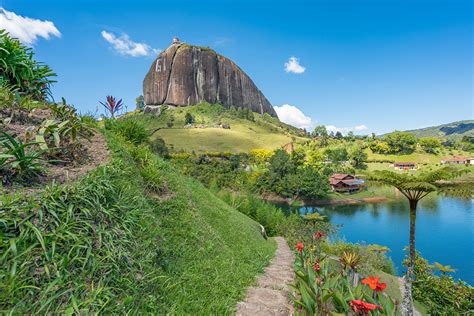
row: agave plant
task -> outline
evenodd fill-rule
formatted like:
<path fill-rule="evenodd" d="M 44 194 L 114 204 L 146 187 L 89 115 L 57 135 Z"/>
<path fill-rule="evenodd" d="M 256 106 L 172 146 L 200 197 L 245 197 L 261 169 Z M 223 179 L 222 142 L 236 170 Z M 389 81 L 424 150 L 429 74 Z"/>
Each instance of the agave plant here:
<path fill-rule="evenodd" d="M 101 105 L 103 105 L 106 110 L 110 113 L 112 119 L 113 118 L 114 118 L 116 113 L 122 109 L 123 105 L 122 99 L 121 99 L 117 101 L 115 97 L 109 95 L 109 96 L 106 97 L 106 102 L 99 101 Z"/>

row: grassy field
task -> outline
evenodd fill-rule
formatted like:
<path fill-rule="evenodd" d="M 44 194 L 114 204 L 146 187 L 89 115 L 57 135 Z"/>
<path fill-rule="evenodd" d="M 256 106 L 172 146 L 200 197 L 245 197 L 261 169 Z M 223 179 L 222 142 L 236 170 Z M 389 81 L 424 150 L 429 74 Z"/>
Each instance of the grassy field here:
<path fill-rule="evenodd" d="M 298 135 L 299 130 L 266 115 L 253 114 L 254 121 L 238 117 L 238 112 L 225 110 L 216 105 L 204 104 L 190 107 L 181 107 L 166 110 L 159 116 L 140 114 L 135 114 L 134 118 L 144 123 L 150 131 L 160 128 L 152 137 L 162 137 L 168 146 L 174 151 L 199 152 L 247 152 L 253 149 L 275 149 L 292 141 L 293 137 L 297 142 L 306 139 Z M 186 113 L 191 113 L 195 119 L 194 127 L 184 129 Z M 228 124 L 230 129 L 216 127 L 220 124 Z M 169 122 L 173 123 L 173 127 L 167 127 Z"/>
<path fill-rule="evenodd" d="M 379 154 L 373 153 L 370 149 L 366 149 L 368 156 L 369 161 L 379 160 L 377 161 L 385 160 L 395 162 L 415 162 L 418 164 L 438 164 L 444 158 L 449 157 L 454 155 L 465 156 L 471 156 L 472 154 L 465 152 L 457 150 L 444 150 L 436 154 L 431 154 L 424 152 L 420 151 L 416 151 L 410 154 L 397 155 L 391 154 Z"/>
<path fill-rule="evenodd" d="M 1 220 L 4 227 L 2 255 L 0 259 L 0 314 L 178 314 L 190 314 L 203 315 L 232 313 L 237 302 L 243 298 L 245 289 L 255 281 L 255 276 L 263 271 L 276 249 L 275 243 L 262 238 L 257 223 L 220 200 L 195 180 L 182 176 L 166 162 L 155 156 L 146 148 L 132 146 L 114 136 L 108 135 L 109 145 L 113 153 L 112 160 L 107 166 L 100 167 L 79 182 L 69 185 L 52 185 L 36 196 L 16 195 L 0 195 L 3 213 Z"/>

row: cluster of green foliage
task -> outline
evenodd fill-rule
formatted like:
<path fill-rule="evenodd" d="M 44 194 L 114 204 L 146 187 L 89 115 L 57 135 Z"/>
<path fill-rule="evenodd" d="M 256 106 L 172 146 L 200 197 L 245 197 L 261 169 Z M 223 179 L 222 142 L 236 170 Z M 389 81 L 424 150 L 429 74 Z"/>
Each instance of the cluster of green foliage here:
<path fill-rule="evenodd" d="M 292 298 L 299 313 L 309 315 L 327 315 L 331 314 L 364 315 L 374 314 L 381 315 L 397 315 L 397 306 L 396 301 L 384 292 L 387 285 L 385 282 L 379 282 L 380 278 L 370 277 L 360 282 L 356 274 L 361 258 L 357 253 L 345 252 L 337 259 L 322 252 L 322 245 L 326 243 L 323 232 L 317 231 L 310 242 L 304 243 L 298 242 L 296 247 L 299 252 L 296 259 L 295 268 L 296 279 Z M 371 280 L 376 282 L 369 285 Z"/>
<path fill-rule="evenodd" d="M 63 98 L 61 103 L 49 103 L 46 108 L 51 111 L 53 118 L 44 120 L 36 133 L 35 139 L 43 150 L 47 150 L 50 155 L 56 158 L 62 158 L 79 160 L 83 150 L 83 145 L 80 141 L 81 138 L 90 141 L 93 134 L 93 130 L 97 125 L 96 121 L 83 116 L 78 115 L 74 106 L 67 104 L 66 100 Z"/>
<path fill-rule="evenodd" d="M 415 136 L 411 133 L 407 132 L 395 131 L 395 132 L 388 134 L 384 136 L 382 141 L 377 140 L 370 143 L 370 148 L 374 153 L 391 154 L 403 154 L 412 153 L 416 148 L 417 140 Z"/>
<path fill-rule="evenodd" d="M 0 124 L 5 125 L 13 123 L 19 123 L 24 125 L 30 123 L 29 114 L 36 109 L 49 110 L 53 118 L 45 118 L 38 127 L 32 126 L 26 128 L 24 135 L 13 136 L 3 131 L 0 137 L 0 172 L 3 184 L 8 184 L 14 181 L 25 182 L 32 181 L 43 172 L 42 160 L 46 163 L 56 163 L 79 159 L 83 150 L 81 139 L 89 139 L 93 134 L 93 123 L 83 120 L 72 106 L 68 105 L 64 99 L 61 103 L 47 103 L 33 100 L 28 96 L 16 94 L 14 98 L 11 89 L 0 87 L 0 95 L 5 96 L 8 103 L 3 105 L 3 114 L 7 113 L 7 118 L 3 119 Z"/>
<path fill-rule="evenodd" d="M 474 288 L 461 281 L 454 281 L 453 277 L 449 276 L 447 272 L 441 271 L 441 276 L 435 274 L 437 266 L 439 270 L 444 270 L 442 266 L 438 264 L 432 265 L 417 252 L 416 255 L 414 272 L 415 276 L 413 283 L 413 294 L 414 298 L 423 303 L 427 308 L 429 313 L 435 315 L 451 315 L 464 314 L 470 311 L 474 310 Z"/>
<path fill-rule="evenodd" d="M 21 94 L 28 95 L 35 99 L 40 100 L 45 99 L 50 93 L 50 86 L 54 81 L 50 78 L 56 76 L 49 67 L 33 59 L 34 55 L 31 48 L 22 45 L 20 41 L 11 37 L 5 30 L 0 30 L 0 84 L 7 84 L 17 91 Z"/>
<path fill-rule="evenodd" d="M 364 275 L 370 275 L 375 274 L 381 271 L 391 274 L 395 274 L 395 269 L 392 260 L 385 255 L 390 250 L 386 247 L 374 244 L 370 245 L 353 244 L 351 243 L 343 242 L 339 240 L 331 243 L 326 243 L 322 245 L 322 248 L 325 253 L 340 257 L 345 252 L 355 253 L 360 257 L 360 261 L 358 265 L 358 271 Z"/>
<path fill-rule="evenodd" d="M 290 155 L 285 151 L 279 148 L 268 161 L 268 169 L 260 175 L 256 184 L 259 190 L 263 192 L 272 192 L 284 197 L 290 197 L 295 199 L 300 198 L 317 198 L 326 195 L 329 190 L 329 181 L 327 175 L 321 170 L 309 165 L 305 165 L 303 157 L 297 154 Z"/>
<path fill-rule="evenodd" d="M 235 209 L 255 220 L 265 227 L 266 233 L 270 236 L 284 236 L 291 239 L 295 238 L 304 228 L 304 223 L 302 217 L 295 213 L 288 215 L 283 213 L 282 209 L 263 200 L 254 194 L 241 192 L 234 192 L 227 190 L 221 190 L 216 192 L 216 195 L 222 200 Z"/>
<path fill-rule="evenodd" d="M 249 184 L 248 174 L 244 169 L 242 163 L 248 160 L 244 154 L 226 155 L 213 157 L 211 152 L 206 154 L 194 155 L 184 154 L 186 155 L 173 155 L 173 163 L 186 175 L 191 176 L 210 188 L 225 188 L 235 190 L 243 190 L 250 185 Z"/>

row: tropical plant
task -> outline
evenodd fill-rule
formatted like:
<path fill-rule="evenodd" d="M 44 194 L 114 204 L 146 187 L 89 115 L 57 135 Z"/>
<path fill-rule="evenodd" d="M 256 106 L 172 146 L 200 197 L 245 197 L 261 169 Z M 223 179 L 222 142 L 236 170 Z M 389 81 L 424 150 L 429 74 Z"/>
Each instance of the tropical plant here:
<path fill-rule="evenodd" d="M 109 95 L 109 96 L 106 97 L 106 101 L 105 102 L 99 101 L 99 102 L 110 114 L 111 118 L 114 118 L 116 114 L 117 113 L 123 108 L 123 104 L 122 99 L 121 99 L 117 101 L 115 97 Z"/>
<path fill-rule="evenodd" d="M 410 226 L 409 241 L 409 262 L 407 266 L 405 285 L 405 289 L 403 298 L 402 313 L 412 315 L 413 311 L 412 284 L 414 276 L 415 253 L 416 255 L 415 244 L 416 220 L 418 202 L 432 192 L 442 191 L 443 187 L 440 181 L 452 179 L 466 172 L 465 170 L 451 166 L 447 166 L 436 170 L 417 174 L 402 173 L 398 173 L 386 170 L 375 171 L 369 178 L 374 181 L 380 182 L 397 188 L 409 201 Z"/>
<path fill-rule="evenodd" d="M 451 273 L 457 271 L 449 265 L 443 265 L 437 262 L 434 262 L 434 267 L 444 275 L 448 274 L 446 273 Z"/>
<path fill-rule="evenodd" d="M 0 146 L 4 148 L 4 151 L 2 155 L 3 159 L 8 159 L 6 163 L 22 177 L 28 177 L 32 175 L 37 175 L 42 168 L 38 161 L 45 160 L 40 156 L 45 152 L 43 151 L 36 152 L 30 148 L 37 143 L 24 143 L 20 140 L 17 140 L 6 132 L 2 132 L 0 136 Z"/>
<path fill-rule="evenodd" d="M 35 137 L 36 141 L 39 145 L 41 149 L 46 150 L 49 148 L 47 141 L 47 137 L 50 135 L 52 136 L 54 145 L 55 147 L 59 147 L 61 141 L 60 132 L 63 127 L 69 123 L 69 121 L 59 122 L 55 120 L 44 120 L 41 125 Z"/>
<path fill-rule="evenodd" d="M 298 252 L 295 264 L 295 270 L 296 280 L 293 286 L 294 292 L 291 297 L 297 308 L 297 312 L 306 315 L 352 314 L 359 315 L 369 315 L 369 313 L 382 313 L 385 315 L 396 315 L 397 309 L 396 302 L 383 292 L 386 286 L 384 282 L 379 282 L 380 277 L 372 277 L 362 280 L 361 284 L 354 285 L 352 278 L 345 275 L 344 270 L 333 264 L 334 259 L 321 253 L 319 249 L 313 250 L 313 245 L 306 247 L 300 240 L 295 247 Z"/>
<path fill-rule="evenodd" d="M 46 65 L 33 59 L 34 54 L 31 48 L 22 45 L 20 41 L 9 36 L 5 30 L 0 30 L 0 82 L 5 82 L 17 89 L 20 94 L 25 95 L 29 95 L 38 100 L 42 100 L 50 95 L 50 85 L 56 81 L 49 78 L 57 75 Z"/>

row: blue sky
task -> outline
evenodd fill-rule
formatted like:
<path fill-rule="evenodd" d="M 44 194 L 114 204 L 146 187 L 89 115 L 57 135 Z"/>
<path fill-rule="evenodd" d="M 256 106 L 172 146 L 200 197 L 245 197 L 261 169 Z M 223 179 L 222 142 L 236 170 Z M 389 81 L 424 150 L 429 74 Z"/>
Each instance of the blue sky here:
<path fill-rule="evenodd" d="M 286 120 L 302 126 L 321 124 L 347 130 L 356 128 L 359 133 L 378 133 L 429 126 L 474 117 L 473 92 L 473 39 L 472 2 L 460 0 L 412 0 L 294 1 L 100 1 L 0 0 L 4 18 L 0 20 L 0 27 L 6 23 L 34 47 L 38 59 L 47 63 L 58 75 L 58 83 L 52 88 L 55 98 L 63 96 L 83 112 L 95 112 L 98 102 L 110 94 L 123 98 L 129 109 L 134 109 L 134 98 L 141 94 L 142 81 L 158 50 L 168 47 L 174 35 L 191 44 L 209 46 L 233 60 L 249 75 Z M 289 72 L 285 70 L 285 62 L 290 64 Z M 5 19 L 6 11 L 11 20 Z"/>

